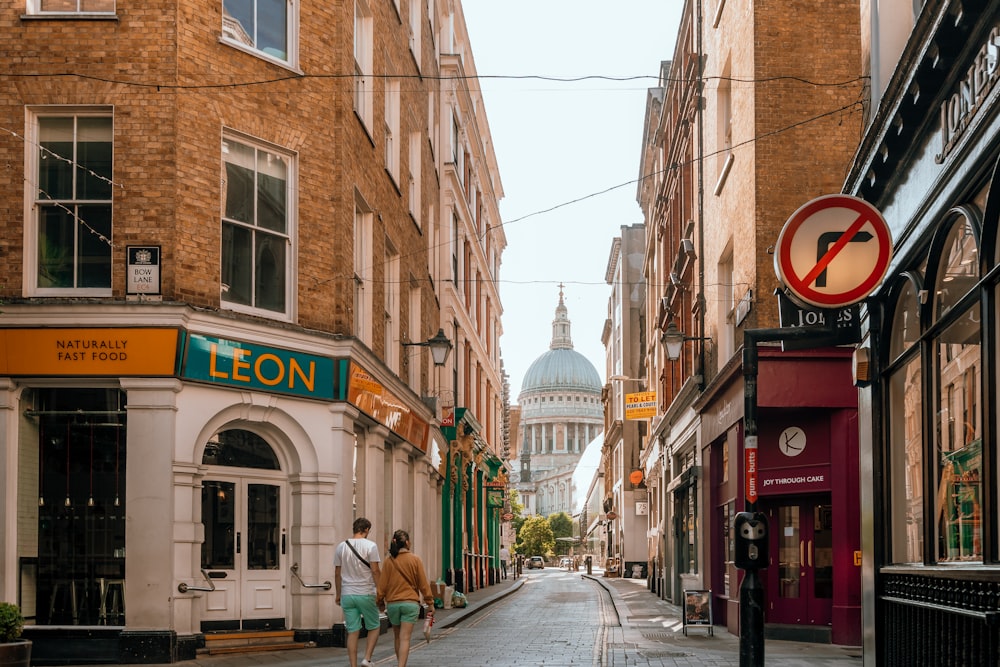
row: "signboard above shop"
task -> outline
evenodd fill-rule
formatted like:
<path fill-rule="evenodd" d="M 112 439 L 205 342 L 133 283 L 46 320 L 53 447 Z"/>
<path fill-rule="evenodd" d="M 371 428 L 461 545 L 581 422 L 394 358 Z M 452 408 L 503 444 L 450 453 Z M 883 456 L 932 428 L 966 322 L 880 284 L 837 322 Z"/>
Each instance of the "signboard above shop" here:
<path fill-rule="evenodd" d="M 776 292 L 779 304 L 779 319 L 782 329 L 804 329 L 828 332 L 828 334 L 817 337 L 798 338 L 792 337 L 782 340 L 782 351 L 841 345 L 855 345 L 861 341 L 860 313 L 858 304 L 836 309 L 807 308 L 796 303 L 782 292 Z"/>

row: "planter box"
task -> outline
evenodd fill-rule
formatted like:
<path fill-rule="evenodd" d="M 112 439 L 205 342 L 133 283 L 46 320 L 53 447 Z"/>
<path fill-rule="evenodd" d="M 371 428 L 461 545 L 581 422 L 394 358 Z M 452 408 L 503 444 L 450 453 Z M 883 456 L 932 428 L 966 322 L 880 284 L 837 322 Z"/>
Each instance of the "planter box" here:
<path fill-rule="evenodd" d="M 26 640 L 22 640 L 11 643 L 0 644 L 0 665 L 7 667 L 29 667 L 30 663 L 32 643 Z"/>

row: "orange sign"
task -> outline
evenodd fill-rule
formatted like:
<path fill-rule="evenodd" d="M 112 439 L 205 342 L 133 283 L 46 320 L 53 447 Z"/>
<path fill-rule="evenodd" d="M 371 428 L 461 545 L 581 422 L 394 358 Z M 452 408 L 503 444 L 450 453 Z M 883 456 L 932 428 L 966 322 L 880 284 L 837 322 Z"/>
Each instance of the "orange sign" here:
<path fill-rule="evenodd" d="M 632 420 L 655 418 L 657 407 L 656 391 L 647 391 L 645 392 L 627 393 L 624 398 L 625 404 L 625 419 Z"/>
<path fill-rule="evenodd" d="M 373 417 L 387 427 L 400 435 L 426 453 L 428 449 L 429 424 L 411 412 L 403 400 L 394 395 L 365 370 L 358 365 L 352 362 L 350 368 L 350 377 L 348 391 L 348 401 Z"/>
<path fill-rule="evenodd" d="M 175 329 L 120 328 L 54 329 L 0 329 L 0 375 L 24 376 L 174 376 L 179 331 Z"/>

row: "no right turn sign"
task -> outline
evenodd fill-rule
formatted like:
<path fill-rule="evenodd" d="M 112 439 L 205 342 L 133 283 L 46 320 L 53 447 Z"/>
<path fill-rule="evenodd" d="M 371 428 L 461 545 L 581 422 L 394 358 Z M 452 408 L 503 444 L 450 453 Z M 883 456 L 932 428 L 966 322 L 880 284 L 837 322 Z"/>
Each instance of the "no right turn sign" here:
<path fill-rule="evenodd" d="M 823 308 L 841 308 L 858 302 L 866 297 L 881 283 L 890 263 L 892 246 L 888 227 L 878 210 L 860 198 L 847 195 L 828 195 L 811 200 L 794 212 L 783 227 L 776 244 L 775 267 L 778 278 L 796 298 L 807 304 Z"/>

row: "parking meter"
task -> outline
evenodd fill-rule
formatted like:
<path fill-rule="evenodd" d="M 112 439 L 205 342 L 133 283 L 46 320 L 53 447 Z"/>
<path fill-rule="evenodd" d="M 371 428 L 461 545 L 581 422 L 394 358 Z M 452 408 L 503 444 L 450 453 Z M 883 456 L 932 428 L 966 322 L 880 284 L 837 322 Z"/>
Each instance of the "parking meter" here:
<path fill-rule="evenodd" d="M 734 562 L 737 568 L 744 569 L 759 569 L 768 566 L 768 544 L 769 540 L 766 515 L 760 512 L 738 512 L 734 519 L 735 543 L 735 553 Z"/>

